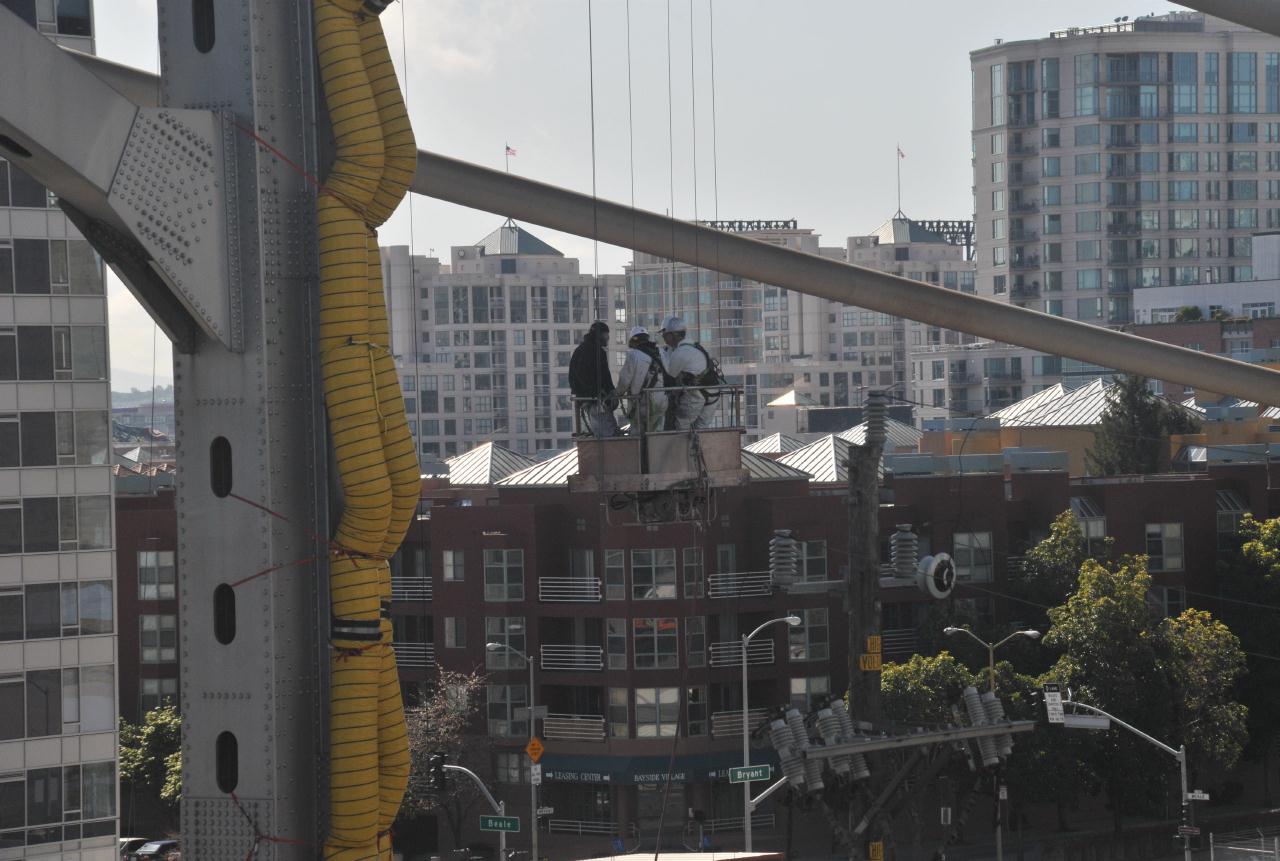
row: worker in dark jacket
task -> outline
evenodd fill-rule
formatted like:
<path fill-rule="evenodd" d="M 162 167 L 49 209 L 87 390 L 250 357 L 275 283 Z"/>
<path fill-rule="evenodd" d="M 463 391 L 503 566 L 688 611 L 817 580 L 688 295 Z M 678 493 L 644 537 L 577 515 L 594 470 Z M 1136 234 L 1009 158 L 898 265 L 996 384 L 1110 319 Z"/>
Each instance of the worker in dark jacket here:
<path fill-rule="evenodd" d="M 613 379 L 609 365 L 607 349 L 610 339 L 610 329 L 603 321 L 596 321 L 587 332 L 581 343 L 575 350 L 570 361 L 569 374 L 571 392 L 585 415 L 588 428 L 595 437 L 611 437 L 619 434 L 614 412 L 616 405 Z"/>

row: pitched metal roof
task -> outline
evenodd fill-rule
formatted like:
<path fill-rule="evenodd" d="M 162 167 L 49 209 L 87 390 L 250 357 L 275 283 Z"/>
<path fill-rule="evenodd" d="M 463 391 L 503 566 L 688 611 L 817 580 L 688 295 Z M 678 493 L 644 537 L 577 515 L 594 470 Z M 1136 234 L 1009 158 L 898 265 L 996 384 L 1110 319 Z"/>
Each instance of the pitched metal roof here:
<path fill-rule="evenodd" d="M 557 486 L 565 484 L 569 477 L 578 474 L 578 454 L 575 446 L 541 462 L 536 462 L 531 466 L 511 474 L 496 482 L 499 486 Z"/>
<path fill-rule="evenodd" d="M 886 417 L 886 451 L 892 451 L 896 449 L 908 448 L 914 451 L 918 449 L 923 432 L 908 424 Z M 865 445 L 867 421 L 836 434 L 841 438 L 856 445 Z"/>
<path fill-rule="evenodd" d="M 742 453 L 742 465 L 747 471 L 751 482 L 760 481 L 809 479 L 810 475 L 806 472 L 744 449 Z"/>
<path fill-rule="evenodd" d="M 1228 396 L 1214 404 L 1206 405 L 1223 408 L 1259 408 L 1259 403 L 1252 401 Z M 1181 402 L 1182 406 L 1202 415 L 1208 413 L 1205 405 L 1199 404 L 1193 395 Z M 1280 418 L 1280 407 L 1268 407 L 1259 411 L 1259 418 L 1272 419 Z"/>
<path fill-rule="evenodd" d="M 786 434 L 778 432 L 765 437 L 744 447 L 744 451 L 760 454 L 785 454 L 804 447 L 804 442 Z"/>
<path fill-rule="evenodd" d="M 779 458 L 777 463 L 808 473 L 815 483 L 829 483 L 848 482 L 848 454 L 850 442 L 835 435 L 827 435 L 803 448 Z"/>
<path fill-rule="evenodd" d="M 1070 506 L 1071 510 L 1078 520 L 1103 518 L 1105 514 L 1095 501 L 1088 497 L 1070 497 Z"/>
<path fill-rule="evenodd" d="M 490 442 L 488 442 L 446 461 L 449 471 L 449 483 L 454 486 L 465 486 L 488 485 L 499 481 L 534 464 L 532 459 Z"/>
<path fill-rule="evenodd" d="M 1004 427 L 1041 427 L 1092 426 L 1100 423 L 1102 414 L 1107 405 L 1106 386 L 1102 380 L 1096 380 L 1077 388 L 1070 388 L 1059 383 L 991 414 L 993 418 L 998 418 Z"/>
<path fill-rule="evenodd" d="M 563 257 L 563 253 L 517 225 L 509 218 L 504 224 L 473 245 L 483 249 L 483 254 L 488 256 L 503 255 L 545 255 Z"/>

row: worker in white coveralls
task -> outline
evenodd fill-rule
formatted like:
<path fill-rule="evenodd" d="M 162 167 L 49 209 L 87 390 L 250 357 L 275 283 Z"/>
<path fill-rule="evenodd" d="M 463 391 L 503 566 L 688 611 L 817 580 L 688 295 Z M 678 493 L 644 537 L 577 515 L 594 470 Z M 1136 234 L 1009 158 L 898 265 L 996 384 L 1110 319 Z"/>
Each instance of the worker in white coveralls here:
<path fill-rule="evenodd" d="M 663 358 L 667 375 L 683 390 L 672 394 L 672 401 L 668 406 L 668 413 L 674 413 L 674 430 L 698 429 L 709 426 L 714 416 L 718 394 L 709 399 L 706 390 L 699 386 L 715 386 L 719 384 L 712 361 L 702 345 L 686 340 L 686 325 L 680 317 L 668 317 L 660 332 L 666 348 Z"/>
<path fill-rule="evenodd" d="M 644 327 L 636 326 L 630 332 L 625 360 L 617 379 L 617 392 L 631 396 L 630 403 L 626 405 L 631 424 L 631 435 L 662 430 L 668 405 L 666 394 L 662 391 L 664 371 L 658 347 L 652 340 Z"/>

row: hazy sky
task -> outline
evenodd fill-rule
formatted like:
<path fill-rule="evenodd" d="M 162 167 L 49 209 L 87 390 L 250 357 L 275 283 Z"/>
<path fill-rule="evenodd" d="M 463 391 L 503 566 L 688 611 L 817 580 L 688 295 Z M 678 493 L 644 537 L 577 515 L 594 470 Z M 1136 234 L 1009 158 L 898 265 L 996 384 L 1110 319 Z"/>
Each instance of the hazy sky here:
<path fill-rule="evenodd" d="M 901 0 L 895 3 L 842 0 L 593 0 L 596 184 L 601 197 L 631 201 L 644 208 L 697 218 L 790 219 L 823 234 L 825 244 L 842 245 L 846 236 L 871 231 L 895 211 L 895 147 L 902 147 L 902 209 L 912 218 L 971 218 L 969 51 L 994 41 L 1042 37 L 1052 30 L 1179 8 L 1167 2 L 1014 0 Z M 421 148 L 501 168 L 505 143 L 516 149 L 511 172 L 589 192 L 593 182 L 588 0 L 418 0 L 393 6 L 382 16 Z M 449 246 L 474 242 L 500 224 L 501 217 L 417 197 L 382 228 L 382 244 L 410 244 L 418 254 L 448 255 Z M 151 0 L 96 0 L 98 52 L 106 58 L 155 71 L 157 67 L 155 8 Z M 113 276 L 109 303 L 114 388 L 150 385 L 154 326 Z M 534 226 L 533 231 L 593 271 L 592 242 Z M 599 246 L 599 272 L 618 272 L 631 254 L 622 248 Z M 169 351 L 161 335 L 155 377 L 171 380 Z M 627 5 L 630 9 L 630 99 L 628 95 Z M 714 15 L 714 124 L 713 105 L 711 11 Z"/>

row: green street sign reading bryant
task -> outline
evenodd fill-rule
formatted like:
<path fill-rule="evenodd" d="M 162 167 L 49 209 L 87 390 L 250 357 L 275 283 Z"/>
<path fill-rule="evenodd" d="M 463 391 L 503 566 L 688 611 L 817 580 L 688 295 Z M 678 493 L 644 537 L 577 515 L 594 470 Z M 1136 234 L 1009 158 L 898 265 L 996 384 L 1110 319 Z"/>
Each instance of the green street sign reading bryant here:
<path fill-rule="evenodd" d="M 498 832 L 520 832 L 520 821 L 518 817 L 513 817 L 494 815 L 481 815 L 479 818 L 479 826 L 481 831 Z"/>
<path fill-rule="evenodd" d="M 739 783 L 768 780 L 771 776 L 772 767 L 768 764 L 745 767 L 733 767 L 729 769 L 730 783 Z"/>

